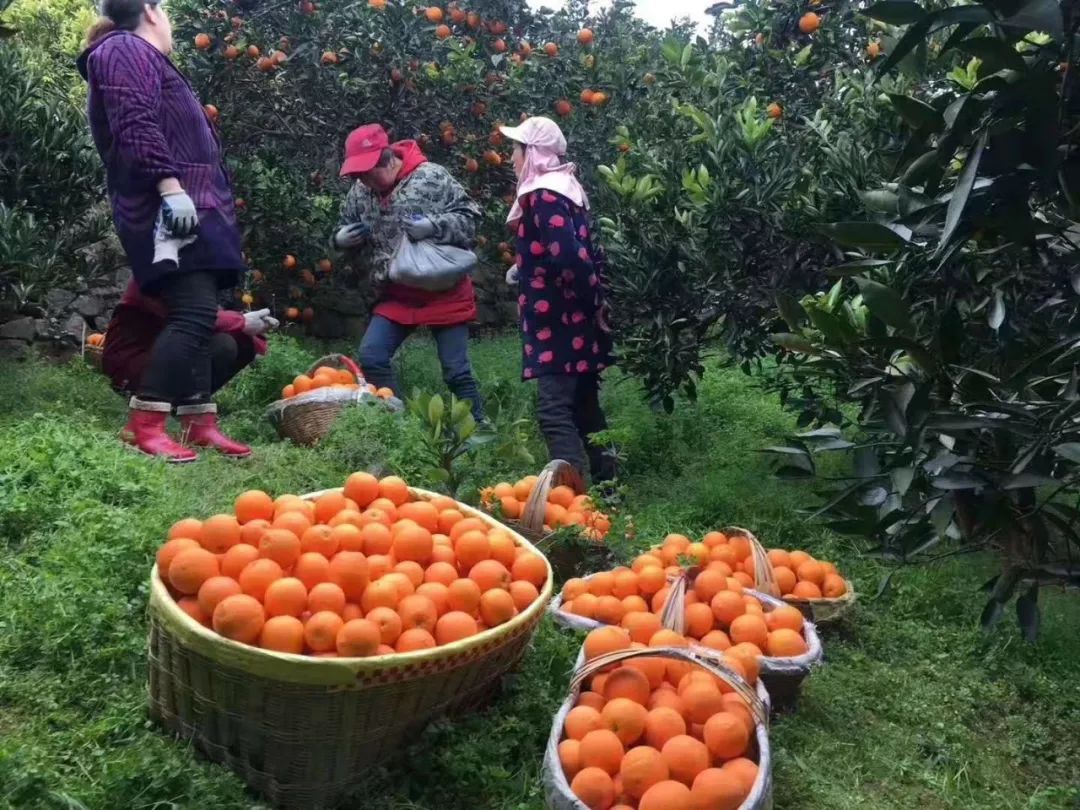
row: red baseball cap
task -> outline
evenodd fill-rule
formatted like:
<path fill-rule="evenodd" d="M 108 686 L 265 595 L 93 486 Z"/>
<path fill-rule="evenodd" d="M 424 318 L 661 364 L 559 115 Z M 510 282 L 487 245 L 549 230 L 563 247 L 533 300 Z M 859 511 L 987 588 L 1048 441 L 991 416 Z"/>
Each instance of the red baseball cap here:
<path fill-rule="evenodd" d="M 350 133 L 347 139 L 345 147 L 345 159 L 340 171 L 341 176 L 353 175 L 369 171 L 375 167 L 379 160 L 383 150 L 389 146 L 389 138 L 383 127 L 378 124 L 368 124 L 357 128 Z"/>

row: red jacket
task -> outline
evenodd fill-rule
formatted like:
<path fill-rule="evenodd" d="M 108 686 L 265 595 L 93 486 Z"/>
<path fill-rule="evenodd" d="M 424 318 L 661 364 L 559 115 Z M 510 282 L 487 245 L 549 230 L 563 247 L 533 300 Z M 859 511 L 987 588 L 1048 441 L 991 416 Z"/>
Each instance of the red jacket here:
<path fill-rule="evenodd" d="M 133 279 L 129 284 L 109 323 L 102 359 L 102 369 L 118 389 L 127 390 L 137 389 L 157 336 L 164 328 L 166 321 L 166 310 L 161 300 L 142 294 Z M 243 333 L 244 318 L 242 313 L 223 309 L 218 309 L 215 332 L 231 334 L 239 342 L 248 340 L 255 353 L 261 355 L 267 352 L 266 338 L 248 336 Z"/>
<path fill-rule="evenodd" d="M 476 320 L 477 312 L 474 287 L 470 277 L 466 276 L 449 291 L 433 292 L 390 282 L 385 285 L 381 298 L 374 309 L 374 313 L 402 325 L 435 327 L 457 325 Z M 427 160 L 417 143 L 411 140 L 395 142 L 391 147 L 403 162 L 397 178 L 398 184 Z"/>

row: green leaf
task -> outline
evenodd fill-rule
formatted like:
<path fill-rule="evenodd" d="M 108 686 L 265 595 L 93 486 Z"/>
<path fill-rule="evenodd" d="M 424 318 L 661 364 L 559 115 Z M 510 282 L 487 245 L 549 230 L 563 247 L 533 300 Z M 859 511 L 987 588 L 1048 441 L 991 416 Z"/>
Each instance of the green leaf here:
<path fill-rule="evenodd" d="M 1024 71 L 1026 66 L 1022 56 L 1007 41 L 994 37 L 974 37 L 958 43 L 958 49 L 981 60 L 985 69 L 981 71 L 981 75 L 987 75 L 997 72 L 1002 69 L 1008 69 L 1018 71 Z"/>
<path fill-rule="evenodd" d="M 907 306 L 899 295 L 889 287 L 873 280 L 856 276 L 855 280 L 867 306 L 873 314 L 889 325 L 901 330 L 911 330 L 910 313 Z"/>
<path fill-rule="evenodd" d="M 877 77 L 885 75 L 904 59 L 913 49 L 922 44 L 934 21 L 936 14 L 932 14 L 923 17 L 910 26 L 901 38 L 881 62 L 877 70 Z"/>
<path fill-rule="evenodd" d="M 775 294 L 776 303 L 781 316 L 789 327 L 794 330 L 799 328 L 805 321 L 806 316 L 805 312 L 794 297 L 790 293 L 785 290 L 777 290 Z"/>
<path fill-rule="evenodd" d="M 984 486 L 984 482 L 973 476 L 959 473 L 955 474 L 938 476 L 932 479 L 933 486 L 939 489 L 952 491 L 961 490 L 977 489 Z"/>
<path fill-rule="evenodd" d="M 1054 39 L 1060 41 L 1064 39 L 1064 26 L 1061 6 L 1057 0 L 1031 0 L 1012 16 L 999 21 L 999 25 L 1026 31 L 1036 31 L 1046 33 Z"/>
<path fill-rule="evenodd" d="M 839 244 L 850 247 L 855 247 L 873 250 L 895 250 L 905 246 L 908 242 L 895 231 L 881 224 L 870 222 L 849 221 L 819 225 L 820 230 Z"/>
<path fill-rule="evenodd" d="M 1052 485 L 1062 483 L 1057 479 L 1033 473 L 1021 473 L 1013 475 L 1007 476 L 1000 484 L 1001 489 L 1007 491 L 1022 489 L 1032 489 L 1044 486 Z"/>
<path fill-rule="evenodd" d="M 888 93 L 887 95 L 894 107 L 905 122 L 916 131 L 934 133 L 941 131 L 945 125 L 941 113 L 928 104 L 912 97 L 894 93 Z"/>
<path fill-rule="evenodd" d="M 806 354 L 819 354 L 818 349 L 807 339 L 799 335 L 788 333 L 779 333 L 770 335 L 770 340 L 775 344 L 790 351 Z"/>
<path fill-rule="evenodd" d="M 444 403 L 441 396 L 435 395 L 430 400 L 428 404 L 427 415 L 432 425 L 440 423 L 444 413 Z"/>
<path fill-rule="evenodd" d="M 1040 611 L 1038 605 L 1038 582 L 1033 582 L 1028 588 L 1017 600 L 1016 607 L 1018 621 L 1024 640 L 1030 644 L 1034 644 L 1038 636 L 1040 625 Z"/>
<path fill-rule="evenodd" d="M 972 150 L 969 154 L 963 170 L 952 193 L 946 213 L 946 219 L 935 256 L 940 256 L 948 246 L 959 225 L 963 212 L 977 176 L 979 163 L 988 138 L 988 132 L 984 129 Z"/>
<path fill-rule="evenodd" d="M 926 16 L 927 12 L 916 3 L 909 0 L 885 0 L 871 6 L 862 12 L 865 16 L 893 25 L 904 25 L 916 22 Z"/>
<path fill-rule="evenodd" d="M 1056 445 L 1052 448 L 1055 453 L 1063 458 L 1076 464 L 1080 464 L 1080 443 L 1076 442 L 1069 442 Z"/>

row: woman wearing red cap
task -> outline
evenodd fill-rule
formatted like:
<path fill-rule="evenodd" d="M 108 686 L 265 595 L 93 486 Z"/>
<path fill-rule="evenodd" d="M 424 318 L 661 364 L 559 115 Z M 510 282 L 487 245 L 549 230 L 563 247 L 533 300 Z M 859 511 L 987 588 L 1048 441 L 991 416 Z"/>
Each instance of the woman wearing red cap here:
<path fill-rule="evenodd" d="M 356 180 L 345 201 L 339 228 L 332 241 L 340 249 L 364 249 L 379 296 L 370 322 L 359 347 L 358 360 L 369 382 L 399 392 L 391 360 L 408 335 L 419 325 L 432 329 L 446 384 L 457 397 L 471 402 L 474 417 L 481 423 L 485 421 L 483 406 L 468 355 L 468 323 L 476 318 L 475 292 L 468 274 L 447 291 L 433 292 L 387 280 L 390 261 L 403 236 L 413 241 L 427 240 L 471 250 L 481 209 L 444 167 L 428 161 L 415 141 L 407 140 L 390 143 L 383 127 L 372 123 L 352 131 L 347 140 L 341 175 Z"/>

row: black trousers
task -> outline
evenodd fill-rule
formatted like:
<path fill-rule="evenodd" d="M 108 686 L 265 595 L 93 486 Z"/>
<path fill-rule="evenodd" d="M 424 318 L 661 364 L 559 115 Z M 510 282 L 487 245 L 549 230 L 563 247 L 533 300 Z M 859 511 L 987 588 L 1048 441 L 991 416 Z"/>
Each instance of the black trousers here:
<path fill-rule="evenodd" d="M 590 473 L 594 484 L 611 480 L 616 475 L 613 455 L 602 447 L 594 445 L 589 439 L 590 435 L 607 429 L 607 422 L 599 401 L 599 376 L 595 374 L 559 374 L 538 377 L 538 393 L 537 416 L 541 432 L 547 446 L 550 458 L 566 460 L 583 474 Z"/>
<path fill-rule="evenodd" d="M 213 383 L 213 367 L 210 351 L 217 315 L 218 277 L 211 271 L 196 271 L 188 273 L 176 273 L 166 276 L 152 291 L 162 300 L 167 311 L 167 324 L 155 341 L 148 364 L 140 385 L 139 398 L 169 402 L 176 405 L 201 403 L 209 399 Z"/>

